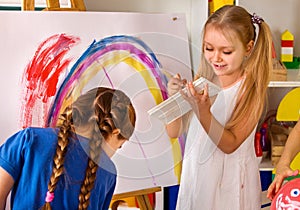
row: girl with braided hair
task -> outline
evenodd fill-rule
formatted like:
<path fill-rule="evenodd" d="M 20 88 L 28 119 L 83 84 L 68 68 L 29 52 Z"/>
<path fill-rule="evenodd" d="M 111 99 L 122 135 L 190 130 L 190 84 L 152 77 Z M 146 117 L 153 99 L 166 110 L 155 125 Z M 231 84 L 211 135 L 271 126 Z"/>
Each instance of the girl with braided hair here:
<path fill-rule="evenodd" d="M 59 210 L 66 209 L 74 209 L 107 210 L 109 206 L 116 184 L 116 168 L 110 158 L 123 143 L 130 138 L 134 130 L 136 118 L 135 111 L 130 100 L 122 91 L 103 87 L 93 89 L 82 95 L 71 105 L 66 108 L 59 118 L 56 128 L 44 128 L 28 127 L 11 136 L 0 148 L 0 209 L 4 209 L 7 197 L 11 189 L 11 209 L 55 209 Z"/>
<path fill-rule="evenodd" d="M 227 5 L 220 8 L 209 17 L 204 26 L 202 42 L 200 67 L 195 78 L 204 77 L 222 88 L 216 97 L 208 97 L 208 85 L 201 91 L 196 89 L 191 81 L 187 83 L 177 75 L 168 81 L 168 93 L 172 95 L 181 90 L 183 86 L 187 86 L 187 92 L 181 91 L 184 97 L 189 103 L 193 109 L 190 113 L 167 125 L 167 131 L 170 137 L 175 138 L 181 135 L 184 129 L 188 126 L 177 205 L 177 210 L 257 210 L 261 208 L 261 190 L 258 163 L 254 148 L 254 135 L 260 118 L 263 113 L 269 80 L 269 74 L 272 69 L 272 38 L 269 26 L 263 19 L 255 14 L 251 14 L 242 7 L 233 5 Z"/>

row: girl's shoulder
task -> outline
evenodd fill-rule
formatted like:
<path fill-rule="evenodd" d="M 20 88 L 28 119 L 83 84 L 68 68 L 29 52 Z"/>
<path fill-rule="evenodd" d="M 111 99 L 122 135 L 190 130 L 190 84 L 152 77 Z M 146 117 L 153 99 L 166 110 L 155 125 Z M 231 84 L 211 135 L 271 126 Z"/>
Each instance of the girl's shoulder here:
<path fill-rule="evenodd" d="M 51 134 L 56 135 L 58 131 L 57 128 L 47 127 L 26 127 L 28 128 L 24 128 L 23 131 L 24 132 L 29 132 L 37 134 Z"/>
<path fill-rule="evenodd" d="M 43 143 L 48 143 L 52 142 L 57 139 L 57 129 L 48 127 L 47 128 L 39 127 L 28 127 L 19 131 L 14 135 L 11 138 L 16 140 L 25 145 L 39 144 Z"/>
<path fill-rule="evenodd" d="M 37 139 L 54 136 L 57 136 L 57 130 L 53 128 L 48 128 L 32 127 L 28 127 L 18 131 L 13 134 L 7 139 L 5 143 L 7 143 L 17 141 L 18 143 L 19 144 L 23 142 L 33 141 L 31 140 L 36 139 Z"/>
<path fill-rule="evenodd" d="M 56 141 L 56 137 L 55 130 L 48 128 L 37 128 L 29 127 L 18 131 L 12 135 L 1 145 L 0 150 L 0 164 L 2 168 L 3 168 L 17 180 L 22 168 L 27 160 L 30 165 L 37 156 L 40 162 L 40 155 L 46 156 L 45 153 L 51 153 L 55 148 Z"/>

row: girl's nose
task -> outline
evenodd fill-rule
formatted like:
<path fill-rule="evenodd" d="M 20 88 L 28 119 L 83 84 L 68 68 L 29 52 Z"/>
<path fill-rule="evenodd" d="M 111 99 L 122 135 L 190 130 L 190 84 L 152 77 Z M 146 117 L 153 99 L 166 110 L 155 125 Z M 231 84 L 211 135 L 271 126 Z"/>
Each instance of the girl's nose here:
<path fill-rule="evenodd" d="M 213 61 L 218 62 L 222 61 L 221 54 L 220 52 L 216 51 L 215 52 L 213 56 Z"/>

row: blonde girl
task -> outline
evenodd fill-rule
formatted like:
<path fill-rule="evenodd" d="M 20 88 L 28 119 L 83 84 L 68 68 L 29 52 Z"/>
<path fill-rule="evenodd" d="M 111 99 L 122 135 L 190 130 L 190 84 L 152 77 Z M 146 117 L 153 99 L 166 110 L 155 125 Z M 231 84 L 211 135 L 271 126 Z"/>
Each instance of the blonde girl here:
<path fill-rule="evenodd" d="M 204 26 L 202 48 L 202 55 L 199 69 L 195 78 L 204 77 L 223 88 L 215 98 L 209 98 L 207 85 L 203 91 L 197 91 L 191 82 L 186 83 L 178 74 L 168 82 L 168 91 L 170 95 L 175 94 L 185 85 L 188 90 L 186 94 L 182 92 L 183 96 L 190 104 L 193 111 L 186 115 L 167 125 L 167 131 L 170 137 L 178 137 L 188 127 L 180 186 L 177 203 L 177 210 L 255 210 L 260 209 L 260 180 L 257 160 L 254 149 L 254 134 L 265 105 L 266 94 L 269 80 L 269 74 L 272 67 L 272 39 L 270 29 L 263 19 L 255 14 L 250 14 L 243 8 L 239 6 L 224 6 L 210 16 Z"/>

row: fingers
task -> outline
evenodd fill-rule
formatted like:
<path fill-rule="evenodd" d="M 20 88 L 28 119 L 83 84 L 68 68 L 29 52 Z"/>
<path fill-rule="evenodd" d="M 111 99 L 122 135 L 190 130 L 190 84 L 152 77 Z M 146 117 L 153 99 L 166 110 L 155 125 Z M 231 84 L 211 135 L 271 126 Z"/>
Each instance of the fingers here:
<path fill-rule="evenodd" d="M 184 78 L 182 81 L 180 74 L 177 74 L 173 76 L 169 81 L 167 86 L 168 90 L 168 93 L 170 96 L 175 94 L 176 93 L 184 87 L 186 83 L 186 81 Z"/>
<path fill-rule="evenodd" d="M 208 84 L 205 84 L 204 88 L 198 91 L 197 93 L 198 95 L 202 95 L 202 99 L 205 100 L 207 100 L 209 96 L 208 95 Z"/>
<path fill-rule="evenodd" d="M 274 183 L 275 185 L 274 181 L 273 184 L 272 182 L 267 191 L 267 199 L 268 197 L 271 201 L 274 197 L 274 193 L 275 195 L 274 190 Z"/>
<path fill-rule="evenodd" d="M 297 176 L 299 174 L 299 170 L 298 169 L 294 171 L 293 170 L 292 176 Z"/>
<path fill-rule="evenodd" d="M 206 102 L 209 97 L 208 92 L 208 84 L 205 84 L 203 88 L 201 89 L 195 87 L 192 81 L 187 82 L 185 79 L 181 79 L 181 78 L 180 74 L 176 74 L 169 80 L 168 85 L 168 93 L 170 97 L 180 91 L 184 99 L 191 101 L 192 100 L 196 102 L 196 101 L 200 102 L 198 101 Z M 183 87 L 186 87 L 186 91 L 182 91 Z"/>
<path fill-rule="evenodd" d="M 280 189 L 284 180 L 286 177 L 279 175 L 277 175 L 274 179 L 272 183 L 270 185 L 267 191 L 267 196 L 271 201 L 275 196 L 276 194 Z"/>
<path fill-rule="evenodd" d="M 208 94 L 208 86 L 206 83 L 203 89 L 196 89 L 196 88 L 193 83 L 191 81 L 187 83 L 186 87 L 186 92 L 183 91 L 181 92 L 185 99 L 187 100 L 189 97 L 191 101 L 192 100 L 200 102 L 205 103 L 209 97 Z"/>
<path fill-rule="evenodd" d="M 195 96 L 196 95 L 196 91 L 194 86 L 192 82 L 190 82 L 192 81 L 188 82 L 187 88 L 189 96 Z"/>
<path fill-rule="evenodd" d="M 299 174 L 299 170 L 292 170 L 288 167 L 284 167 L 280 169 L 282 170 L 277 169 L 278 175 L 277 173 L 273 181 L 270 185 L 267 191 L 267 199 L 268 197 L 271 201 L 273 199 L 280 189 L 285 179 L 286 178 L 290 176 L 297 176 Z M 281 172 L 278 172 L 279 171 Z"/>
<path fill-rule="evenodd" d="M 282 185 L 277 182 L 272 182 L 267 191 L 267 198 L 270 198 L 268 199 L 273 200 L 273 198 L 274 198 L 276 194 L 279 190 L 281 186 Z"/>
<path fill-rule="evenodd" d="M 208 92 L 208 84 L 205 84 L 203 92 L 203 94 L 207 99 L 209 97 Z"/>
<path fill-rule="evenodd" d="M 206 99 L 209 98 L 208 89 L 208 84 L 206 84 L 205 83 L 204 88 L 200 89 L 195 87 L 192 82 L 190 82 L 187 84 L 187 88 L 189 92 L 191 95 L 192 96 L 201 96 L 202 99 Z"/>

